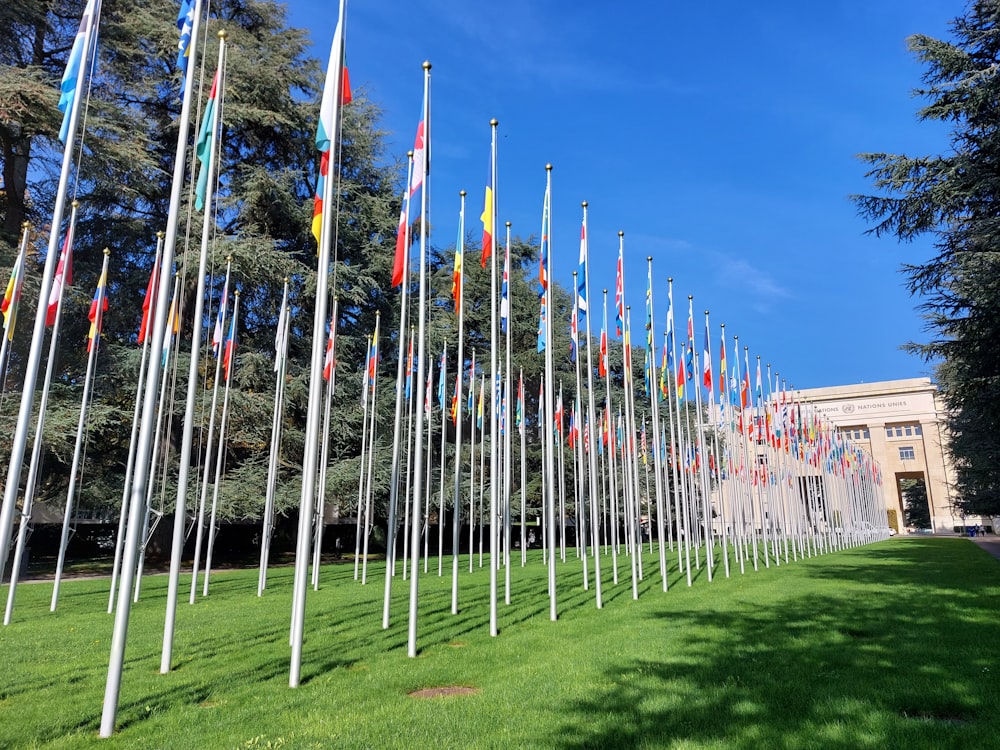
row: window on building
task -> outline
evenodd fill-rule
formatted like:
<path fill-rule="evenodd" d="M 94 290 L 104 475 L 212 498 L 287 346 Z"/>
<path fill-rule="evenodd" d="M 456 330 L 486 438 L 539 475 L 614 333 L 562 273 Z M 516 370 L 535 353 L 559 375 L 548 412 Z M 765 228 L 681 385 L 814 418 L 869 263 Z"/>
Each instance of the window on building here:
<path fill-rule="evenodd" d="M 904 432 L 906 436 L 912 436 L 912 426 L 910 425 L 905 425 L 904 428 Z"/>
<path fill-rule="evenodd" d="M 901 460 L 911 460 L 915 459 L 915 449 L 911 446 L 900 446 L 898 450 L 899 450 L 899 456 Z"/>
<path fill-rule="evenodd" d="M 893 437 L 893 429 L 891 426 L 887 426 L 886 429 L 886 437 L 889 438 Z"/>
<path fill-rule="evenodd" d="M 863 428 L 862 433 L 863 438 L 867 440 L 870 439 L 870 433 L 868 428 Z"/>
<path fill-rule="evenodd" d="M 918 436 L 922 436 L 922 429 L 921 425 L 918 424 L 914 426 L 914 434 Z"/>

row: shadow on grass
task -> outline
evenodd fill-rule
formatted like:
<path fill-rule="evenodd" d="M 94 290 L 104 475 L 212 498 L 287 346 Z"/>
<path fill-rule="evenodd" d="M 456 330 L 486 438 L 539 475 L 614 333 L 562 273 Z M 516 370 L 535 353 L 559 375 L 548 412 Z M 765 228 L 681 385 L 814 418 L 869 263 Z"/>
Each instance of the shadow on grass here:
<path fill-rule="evenodd" d="M 813 559 L 784 577 L 778 568 L 740 582 L 740 596 L 727 598 L 738 610 L 722 611 L 707 598 L 693 604 L 691 611 L 649 612 L 649 628 L 672 628 L 677 642 L 677 651 L 612 664 L 604 670 L 602 684 L 589 696 L 565 707 L 566 721 L 544 744 L 571 750 L 590 748 L 688 747 L 960 748 L 998 747 L 993 722 L 1000 708 L 996 614 L 999 602 L 994 563 L 937 541 L 911 542 L 867 548 L 862 556 L 846 552 Z"/>

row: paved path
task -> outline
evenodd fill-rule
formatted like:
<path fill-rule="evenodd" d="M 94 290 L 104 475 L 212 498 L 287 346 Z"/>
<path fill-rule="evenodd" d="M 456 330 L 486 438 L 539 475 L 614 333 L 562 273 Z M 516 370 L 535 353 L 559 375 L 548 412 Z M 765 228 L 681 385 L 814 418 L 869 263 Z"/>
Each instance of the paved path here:
<path fill-rule="evenodd" d="M 1000 560 L 1000 540 L 995 537 L 978 537 L 976 538 L 971 538 L 970 540 L 996 558 Z"/>

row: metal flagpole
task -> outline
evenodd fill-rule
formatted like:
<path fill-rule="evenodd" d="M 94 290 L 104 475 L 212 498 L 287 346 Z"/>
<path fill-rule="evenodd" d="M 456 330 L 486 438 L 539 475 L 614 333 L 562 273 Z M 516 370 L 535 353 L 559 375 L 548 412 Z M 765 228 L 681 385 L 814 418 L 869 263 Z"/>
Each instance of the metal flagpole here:
<path fill-rule="evenodd" d="M 573 271 L 573 307 L 571 323 L 571 335 L 574 339 L 573 343 L 575 355 L 575 392 L 570 431 L 570 441 L 574 471 L 575 521 L 575 542 L 582 564 L 583 590 L 589 590 L 589 566 L 585 533 L 585 515 L 583 511 L 588 493 L 584 488 L 587 480 L 582 458 L 582 447 L 572 434 L 583 418 L 579 408 L 579 397 L 582 390 L 582 354 L 579 341 L 579 315 L 580 311 L 579 278 L 579 271 Z"/>
<path fill-rule="evenodd" d="M 274 498 L 277 485 L 284 404 L 285 379 L 287 364 L 287 346 L 290 328 L 290 312 L 288 307 L 289 279 L 285 277 L 282 300 L 277 325 L 275 355 L 275 398 L 273 412 L 267 483 L 265 493 L 265 504 L 261 537 L 261 553 L 258 584 L 258 597 L 262 596 L 266 583 L 270 544 L 274 520 Z"/>
<path fill-rule="evenodd" d="M 104 262 L 101 266 L 101 275 L 97 285 L 96 308 L 92 325 L 93 336 L 87 348 L 87 370 L 83 377 L 83 399 L 80 405 L 80 418 L 76 426 L 76 442 L 73 448 L 73 461 L 70 465 L 69 476 L 69 485 L 66 491 L 66 507 L 63 513 L 62 534 L 59 538 L 59 553 L 56 559 L 56 570 L 55 583 L 52 588 L 52 600 L 49 604 L 49 612 L 55 612 L 59 600 L 59 585 L 62 580 L 62 571 L 66 558 L 66 546 L 69 541 L 69 528 L 73 513 L 73 502 L 76 498 L 76 478 L 80 468 L 80 457 L 83 450 L 83 434 L 87 427 L 87 408 L 90 404 L 90 392 L 94 379 L 94 364 L 97 360 L 97 352 L 100 348 L 101 332 L 101 323 L 104 316 L 104 306 L 108 276 L 108 262 L 111 256 L 111 251 L 104 247 Z"/>
<path fill-rule="evenodd" d="M 207 258 L 207 233 L 210 229 L 209 211 L 206 207 L 192 329 L 191 352 L 185 410 L 184 431 L 178 463 L 177 490 L 160 669 L 161 675 L 170 672 L 177 602 L 186 526 L 186 503 L 193 437 L 193 427 L 199 378 L 199 367 Z M 180 195 L 183 186 L 188 123 L 195 65 L 191 59 L 188 65 L 178 144 L 162 269 L 172 268 L 176 240 Z M 167 333 L 164 320 L 160 318 L 161 308 L 165 317 L 167 288 L 161 278 L 160 295 L 157 299 L 157 325 L 152 346 L 153 353 L 147 378 L 146 404 L 143 415 L 143 425 L 147 424 L 147 408 L 149 429 L 152 430 L 154 416 L 152 407 L 155 397 L 155 383 L 159 378 L 160 361 L 155 354 L 162 349 L 163 338 Z M 209 208 L 215 183 L 216 139 L 221 108 L 217 106 L 214 110 L 208 162 L 203 168 L 207 169 L 206 196 L 205 206 Z M 202 13 L 201 0 L 196 1 L 191 40 L 197 39 Z M 220 30 L 218 71 L 224 70 L 226 34 Z M 193 604 L 196 583 L 193 579 L 190 600 Z M 221 104 L 225 86 L 217 93 Z M 138 494 L 133 486 L 133 503 Z M 141 452 L 137 458 L 137 468 L 140 464 Z M 141 482 L 144 492 L 147 480 Z"/>
<path fill-rule="evenodd" d="M 46 258 L 43 268 L 32 336 L 25 366 L 20 405 L 16 422 L 2 505 L 0 509 L 0 570 L 6 562 L 10 549 L 11 534 L 35 390 L 44 341 L 48 299 L 58 254 L 58 241 L 63 218 L 76 139 L 76 133 L 86 76 L 83 72 L 88 69 L 91 46 L 99 23 L 101 2 L 88 1 L 77 37 L 82 36 L 82 49 L 75 90 L 67 119 L 68 123 L 60 175 L 54 206 Z"/>
<path fill-rule="evenodd" d="M 420 508 L 420 499 L 424 483 L 422 455 L 424 437 L 425 417 L 423 407 L 419 405 L 416 409 L 415 449 L 414 472 L 410 524 L 410 549 L 411 561 L 408 618 L 408 644 L 407 653 L 410 658 L 416 658 L 418 649 L 416 645 L 419 583 L 418 562 L 421 519 Z M 426 261 L 429 199 L 428 150 L 425 146 L 422 154 L 425 183 L 421 192 L 421 198 L 418 323 L 418 345 L 417 368 L 414 384 L 421 390 L 424 386 L 425 348 L 427 292 L 427 274 Z M 430 112 L 430 61 L 425 61 L 422 65 L 424 72 L 424 86 L 423 119 L 425 131 L 425 142 L 429 144 L 431 131 Z"/>
<path fill-rule="evenodd" d="M 24 495 L 22 501 L 21 515 L 10 578 L 4 620 L 4 625 L 10 625 L 23 553 L 28 536 L 38 474 L 41 468 L 41 451 L 48 398 L 58 344 L 65 287 L 65 277 L 58 293 L 46 371 L 44 376 L 35 433 Z M 78 205 L 78 201 L 73 201 L 70 221 L 64 246 L 65 263 L 71 263 L 71 257 Z M 50 302 L 51 292 L 42 303 L 47 311 Z M 5 558 L 0 558 L 0 579 L 4 568 Z"/>
<path fill-rule="evenodd" d="M 408 304 L 410 238 L 409 207 L 411 195 L 410 187 L 413 171 L 413 150 L 407 153 L 407 177 L 404 200 L 406 221 L 403 228 L 405 252 L 403 262 L 403 276 L 401 286 L 399 332 L 396 379 L 390 488 L 387 526 L 385 587 L 384 588 L 382 628 L 388 630 L 390 623 L 391 581 L 395 574 L 397 525 L 402 438 L 402 421 L 404 402 L 404 379 L 409 373 L 404 374 L 404 363 L 406 363 L 406 333 L 408 322 Z"/>
<path fill-rule="evenodd" d="M 439 397 L 439 404 L 441 411 L 441 434 L 440 438 L 439 475 L 438 536 L 438 577 L 443 576 L 444 532 L 446 521 L 444 490 L 446 460 L 445 459 L 447 419 L 447 411 L 446 407 L 447 397 L 447 344 L 445 339 L 441 363 L 441 385 Z"/>
<path fill-rule="evenodd" d="M 156 402 L 161 363 L 154 353 L 161 351 L 166 330 L 167 306 L 166 298 L 170 291 L 169 274 L 161 273 L 157 292 L 151 348 L 153 353 L 148 366 L 142 399 L 144 403 L 135 460 L 135 473 L 132 483 L 121 576 L 100 730 L 100 737 L 109 737 L 114 731 L 117 712 L 136 561 L 140 542 L 143 505 L 150 474 L 149 464 L 155 415 L 152 405 Z M 195 67 L 193 59 L 188 62 L 183 102 L 178 124 L 178 137 L 162 265 L 163 269 L 171 268 L 174 260 L 181 193 L 184 181 L 191 100 Z M 173 626 L 173 604 L 176 599 L 176 584 L 179 573 L 180 551 L 171 558 L 171 575 L 168 593 L 168 614 L 164 637 L 164 655 L 161 661 L 161 674 L 169 671 Z M 180 496 L 177 514 L 182 517 L 175 520 L 175 551 L 183 545 L 183 494 Z M 202 10 L 202 0 L 195 0 L 191 40 L 197 39 Z M 186 470 L 183 459 L 180 464 L 181 474 Z M 197 51 L 192 43 L 192 59 Z M 180 522 L 179 537 L 176 525 Z"/>
<path fill-rule="evenodd" d="M 119 523 L 116 540 L 108 607 L 108 614 L 113 612 L 122 554 L 122 548 L 128 513 L 128 500 L 132 475 L 134 470 L 136 441 L 141 415 L 142 399 L 138 398 L 138 389 L 143 382 L 149 354 L 149 344 L 152 337 L 147 323 L 140 359 L 140 365 L 134 409 L 132 429 L 130 437 Z M 144 307 L 152 314 L 157 283 L 159 276 L 163 271 L 161 264 L 164 234 L 161 230 L 157 235 L 157 247 L 153 267 L 154 281 L 151 290 L 151 299 L 144 301 Z"/>
<path fill-rule="evenodd" d="M 498 459 L 498 428 L 497 397 L 499 329 L 497 276 L 498 268 L 496 226 L 497 206 L 497 120 L 493 118 L 490 122 L 491 130 L 491 172 L 490 183 L 493 192 L 487 209 L 490 213 L 491 278 L 491 333 L 490 416 L 490 498 L 488 518 L 479 520 L 483 527 L 488 521 L 490 530 L 489 629 L 491 637 L 498 634 L 497 609 L 496 521 L 498 508 Z"/>
<path fill-rule="evenodd" d="M 212 555 L 215 538 L 219 491 L 222 479 L 222 469 L 225 462 L 226 444 L 226 436 L 231 390 L 231 376 L 234 365 L 236 328 L 238 324 L 239 290 L 235 290 L 234 295 L 234 305 L 230 328 L 230 337 L 223 346 L 231 345 L 233 349 L 225 368 L 225 384 L 222 413 L 220 419 L 218 445 L 218 451 L 216 456 L 215 475 L 213 486 L 213 494 L 207 541 L 202 596 L 208 595 Z M 220 359 L 224 358 L 224 353 L 220 352 Z"/>
<path fill-rule="evenodd" d="M 312 583 L 314 590 L 319 590 L 319 579 L 324 528 L 326 482 L 330 441 L 329 431 L 333 400 L 336 382 L 336 357 L 335 353 L 338 316 L 339 298 L 335 296 L 332 303 L 332 311 L 324 363 L 325 393 L 322 438 L 316 496 L 313 553 Z"/>
<path fill-rule="evenodd" d="M 362 424 L 361 447 L 359 458 L 359 479 L 356 512 L 354 569 L 353 577 L 355 581 L 359 579 L 361 545 L 361 526 L 362 506 L 365 493 L 366 479 L 366 458 L 368 453 L 369 405 L 369 386 L 367 380 L 367 359 L 370 355 L 372 344 L 372 335 L 367 335 L 366 340 L 366 373 L 363 377 L 362 384 Z"/>
<path fill-rule="evenodd" d="M 219 385 L 223 356 L 224 332 L 227 321 L 228 294 L 232 260 L 230 255 L 227 259 L 226 276 L 216 326 L 216 330 L 223 334 L 223 338 L 218 343 L 215 361 L 215 372 L 214 376 L 202 480 L 200 490 L 200 498 L 195 533 L 195 545 L 189 603 L 195 602 L 202 549 L 209 481 L 213 462 L 213 455 Z M 193 440 L 193 412 L 195 398 L 191 395 L 193 389 L 196 396 L 198 379 L 197 372 L 189 372 L 188 391 L 188 402 L 192 407 L 191 421 L 185 420 L 184 441 Z M 204 221 L 206 230 L 203 236 L 201 257 L 207 265 L 207 232 L 210 222 Z M 199 268 L 199 285 L 202 289 L 195 299 L 200 302 L 204 295 L 204 268 Z M 192 348 L 191 362 L 199 360 L 200 348 L 200 325 L 196 325 L 198 332 L 198 349 Z M 201 321 L 200 311 L 196 302 L 196 321 Z M 181 465 L 186 466 L 183 456 L 183 443 Z M 210 189 L 214 181 L 210 180 Z"/>
<path fill-rule="evenodd" d="M 649 330 L 647 334 L 648 350 L 650 354 L 650 385 L 649 392 L 652 426 L 652 446 L 654 469 L 654 482 L 656 501 L 657 531 L 660 569 L 663 592 L 668 591 L 668 572 L 665 543 L 665 503 L 662 458 L 660 454 L 660 429 L 658 381 L 656 371 L 655 350 L 652 343 L 655 339 L 652 291 L 652 256 L 647 256 L 648 284 L 648 312 Z M 650 533 L 652 536 L 652 524 L 650 524 Z"/>
<path fill-rule="evenodd" d="M 506 343 L 505 376 L 503 395 L 504 412 L 503 437 L 503 529 L 504 536 L 503 551 L 503 559 L 505 571 L 505 604 L 511 604 L 511 525 L 512 451 L 510 398 L 512 373 L 511 365 L 512 353 L 512 322 L 513 300 L 511 277 L 510 243 L 511 221 L 506 221 L 505 263 L 504 273 L 507 290 L 506 301 Z"/>
<path fill-rule="evenodd" d="M 584 421 L 584 429 L 589 431 L 595 423 L 595 406 L 591 342 L 592 336 L 590 318 L 589 301 L 591 297 L 589 283 L 589 239 L 587 233 L 587 215 L 588 201 L 583 201 L 581 205 L 583 212 L 581 235 L 581 254 L 582 288 L 578 287 L 578 306 L 585 318 L 587 386 L 588 399 L 587 406 L 587 417 Z M 589 451 L 585 450 L 589 465 L 589 488 L 591 531 L 591 548 L 593 557 L 595 588 L 595 603 L 597 610 L 603 607 L 600 555 L 599 524 L 596 447 L 592 439 L 584 443 L 585 448 L 589 443 Z"/>
<path fill-rule="evenodd" d="M 339 175 L 337 154 L 340 132 L 339 125 L 343 75 L 345 10 L 345 0 L 340 1 L 323 98 L 317 145 L 328 152 L 328 173 L 323 181 L 322 212 L 317 266 L 318 272 L 314 315 L 306 430 L 304 439 L 303 476 L 300 499 L 292 614 L 289 687 L 298 687 L 300 680 L 308 567 L 319 452 L 318 438 L 322 405 L 325 338 L 323 334 L 326 321 L 331 253 L 336 227 L 336 218 L 332 215 L 334 186 Z"/>
<path fill-rule="evenodd" d="M 520 466 L 521 470 L 520 499 L 520 528 L 521 562 L 522 567 L 526 566 L 527 542 L 525 528 L 526 504 L 527 500 L 526 493 L 526 432 L 524 420 L 525 416 L 525 406 L 523 394 L 523 368 L 519 368 L 519 375 L 518 401 L 520 412 L 520 422 L 519 426 L 520 440 Z"/>
<path fill-rule="evenodd" d="M 377 386 L 379 347 L 380 312 L 376 310 L 376 317 L 375 330 L 372 347 L 369 357 L 374 358 L 374 363 L 366 362 L 365 388 L 371 390 L 371 422 L 369 429 L 368 461 L 363 533 L 364 532 L 362 572 L 362 584 L 366 584 L 367 580 L 368 549 L 372 523 L 372 497 L 373 471 L 375 451 L 377 404 Z M 319 518 L 318 523 L 323 521 Z"/>
<path fill-rule="evenodd" d="M 617 483 L 613 445 L 613 438 L 610 413 L 611 407 L 610 374 L 609 360 L 605 365 L 605 401 L 602 419 L 602 430 L 608 441 L 607 462 L 608 488 L 610 511 L 610 532 L 605 538 L 610 537 L 610 544 L 612 559 L 613 583 L 618 584 L 618 549 L 617 526 L 618 521 L 617 510 Z M 604 320 L 607 321 L 607 297 L 608 291 L 604 287 L 603 292 Z M 601 357 L 609 356 L 606 352 L 602 352 Z"/>
<path fill-rule="evenodd" d="M 555 500 L 555 461 L 554 441 L 553 384 L 552 321 L 553 313 L 550 276 L 551 278 L 551 178 L 552 164 L 546 164 L 546 202 L 549 208 L 545 215 L 546 226 L 543 227 L 544 236 L 547 240 L 546 246 L 541 252 L 548 250 L 546 259 L 546 287 L 544 292 L 546 312 L 544 324 L 545 348 L 545 367 L 547 387 L 545 391 L 546 453 L 545 473 L 547 481 L 546 486 L 549 526 L 547 530 L 549 555 L 548 562 L 548 586 L 550 601 L 549 613 L 551 622 L 557 619 L 556 575 Z"/>
<path fill-rule="evenodd" d="M 466 191 L 461 189 L 458 237 L 456 247 L 457 265 L 456 291 L 455 301 L 458 318 L 458 347 L 457 362 L 455 428 L 455 451 L 453 511 L 452 565 L 452 614 L 458 614 L 458 579 L 461 520 L 461 462 L 463 423 L 462 413 L 464 366 L 464 263 L 465 203 Z M 469 382 L 471 387 L 474 373 Z"/>

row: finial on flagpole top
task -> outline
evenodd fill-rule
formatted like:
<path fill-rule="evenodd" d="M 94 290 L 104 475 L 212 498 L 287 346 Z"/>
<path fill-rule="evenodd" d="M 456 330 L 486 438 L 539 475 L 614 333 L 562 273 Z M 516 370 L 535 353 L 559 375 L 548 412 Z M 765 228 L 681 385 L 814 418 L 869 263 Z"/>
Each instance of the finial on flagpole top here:
<path fill-rule="evenodd" d="M 227 262 L 227 263 L 232 261 L 233 257 L 230 253 L 226 258 Z"/>
<path fill-rule="evenodd" d="M 218 31 L 217 35 L 220 40 L 224 40 L 228 38 L 228 32 L 224 29 Z"/>
<path fill-rule="evenodd" d="M 156 236 L 161 239 L 164 238 L 165 234 L 162 230 L 156 232 Z"/>
<path fill-rule="evenodd" d="M 464 190 L 460 190 L 459 193 L 461 197 L 465 197 L 467 194 L 468 193 Z"/>
<path fill-rule="evenodd" d="M 407 153 L 408 158 L 411 159 L 413 158 L 414 154 L 414 153 L 412 150 L 408 150 Z"/>
<path fill-rule="evenodd" d="M 576 277 L 578 276 L 578 271 L 574 270 L 572 273 L 573 276 Z"/>
<path fill-rule="evenodd" d="M 689 302 L 693 300 L 693 295 L 688 295 Z"/>
<path fill-rule="evenodd" d="M 587 208 L 589 204 L 588 205 L 588 201 L 585 200 L 581 202 L 581 206 L 584 208 Z"/>
<path fill-rule="evenodd" d="M 491 127 L 497 127 L 499 123 L 497 119 L 495 118 L 491 118 L 490 123 Z"/>
<path fill-rule="evenodd" d="M 550 163 L 546 163 L 545 167 L 546 171 L 550 171 L 553 169 L 553 165 Z"/>
<path fill-rule="evenodd" d="M 238 289 L 237 289 L 234 291 L 234 295 L 237 299 L 240 295 L 240 290 Z"/>
<path fill-rule="evenodd" d="M 510 221 L 506 221 L 505 224 L 506 227 L 509 228 L 511 227 L 511 223 Z"/>
<path fill-rule="evenodd" d="M 709 310 L 705 310 L 704 313 L 707 317 L 709 314 Z"/>
<path fill-rule="evenodd" d="M 626 308 L 625 308 L 627 312 L 630 312 L 631 305 L 626 305 Z"/>
<path fill-rule="evenodd" d="M 620 238 L 624 236 L 624 232 L 620 230 L 618 231 L 618 235 Z"/>
<path fill-rule="evenodd" d="M 422 67 L 425 71 L 429 71 L 432 67 L 431 63 L 426 60 L 422 63 Z"/>
<path fill-rule="evenodd" d="M 283 280 L 285 282 L 283 283 L 288 283 L 290 280 L 288 276 L 285 276 Z"/>
<path fill-rule="evenodd" d="M 647 262 L 651 262 L 652 260 L 652 256 L 647 256 Z"/>
<path fill-rule="evenodd" d="M 75 199 L 71 202 L 71 207 L 76 208 L 80 207 L 79 206 L 79 201 Z"/>
<path fill-rule="evenodd" d="M 377 319 L 380 318 L 380 311 L 378 310 L 376 310 L 376 317 Z"/>
<path fill-rule="evenodd" d="M 30 228 L 31 225 L 29 221 L 23 221 L 21 225 L 22 230 L 26 230 Z"/>
<path fill-rule="evenodd" d="M 744 347 L 745 351 L 748 351 L 748 346 L 745 345 Z"/>
<path fill-rule="evenodd" d="M 608 289 L 606 288 L 604 288 L 603 291 L 604 294 L 606 295 L 608 291 Z"/>
<path fill-rule="evenodd" d="M 668 277 L 668 282 L 671 283 L 673 282 L 673 278 L 672 277 Z"/>
<path fill-rule="evenodd" d="M 103 251 L 103 252 L 105 256 L 109 256 L 110 254 L 110 249 L 107 247 L 105 247 Z"/>

